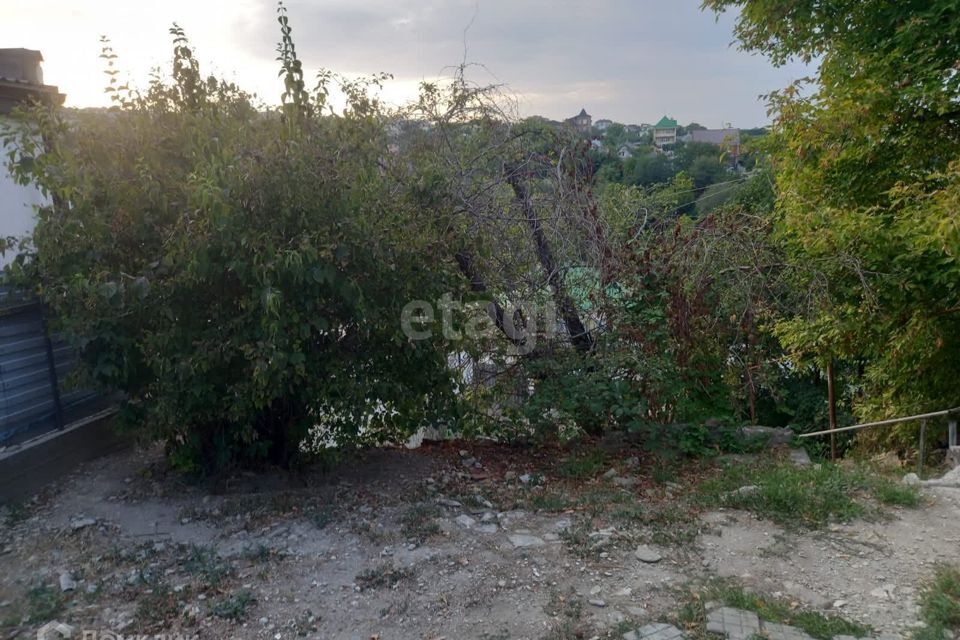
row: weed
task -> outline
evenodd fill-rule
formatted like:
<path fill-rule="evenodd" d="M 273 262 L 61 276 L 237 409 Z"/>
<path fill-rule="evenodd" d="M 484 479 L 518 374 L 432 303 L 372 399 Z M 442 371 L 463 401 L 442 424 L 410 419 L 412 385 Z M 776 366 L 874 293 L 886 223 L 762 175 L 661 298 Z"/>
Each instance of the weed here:
<path fill-rule="evenodd" d="M 678 613 L 679 622 L 687 629 L 697 629 L 705 632 L 706 614 L 705 603 L 713 601 L 727 606 L 754 612 L 763 620 L 785 624 L 799 628 L 817 640 L 828 640 L 838 635 L 846 635 L 858 637 L 868 636 L 872 632 L 871 628 L 834 616 L 826 616 L 816 612 L 795 609 L 789 602 L 747 591 L 732 581 L 717 580 L 711 582 L 704 589 L 692 592 Z"/>
<path fill-rule="evenodd" d="M 193 545 L 183 564 L 184 570 L 190 574 L 199 575 L 208 587 L 215 588 L 227 577 L 233 573 L 233 567 L 226 561 L 220 558 L 214 549 Z"/>
<path fill-rule="evenodd" d="M 26 608 L 27 620 L 31 623 L 45 623 L 57 617 L 64 610 L 65 602 L 60 591 L 48 585 L 40 584 L 29 590 L 26 595 Z"/>
<path fill-rule="evenodd" d="M 569 508 L 572 504 L 571 500 L 564 494 L 555 492 L 548 492 L 533 495 L 530 500 L 530 504 L 532 508 L 538 511 L 551 512 L 559 512 Z"/>
<path fill-rule="evenodd" d="M 411 507 L 404 515 L 401 522 L 401 532 L 403 536 L 421 542 L 440 534 L 440 528 L 434 519 L 440 515 L 440 510 L 436 505 L 424 504 L 419 504 Z"/>
<path fill-rule="evenodd" d="M 137 600 L 136 620 L 141 630 L 156 629 L 164 626 L 170 621 L 176 619 L 180 612 L 180 604 L 181 594 L 176 594 L 165 585 L 160 585 L 140 593 Z"/>
<path fill-rule="evenodd" d="M 553 591 L 547 604 L 544 609 L 546 613 L 557 620 L 549 632 L 544 636 L 544 640 L 577 640 L 588 637 L 587 628 L 583 620 L 583 601 L 573 592 L 563 595 L 556 591 Z"/>
<path fill-rule="evenodd" d="M 607 466 L 607 455 L 603 450 L 595 449 L 583 455 L 568 458 L 562 461 L 557 470 L 560 476 L 571 478 L 582 479 L 595 477 L 602 470 Z"/>
<path fill-rule="evenodd" d="M 217 603 L 212 610 L 213 614 L 221 618 L 238 622 L 243 621 L 247 616 L 249 607 L 256 602 L 256 598 L 250 591 L 244 590 L 228 596 Z"/>
<path fill-rule="evenodd" d="M 270 548 L 263 544 L 260 543 L 255 546 L 246 547 L 241 552 L 241 557 L 250 562 L 253 563 L 263 562 L 269 559 L 272 553 Z"/>
<path fill-rule="evenodd" d="M 323 529 L 333 521 L 333 510 L 326 506 L 325 508 L 313 509 L 308 510 L 306 514 L 307 518 L 319 529 Z"/>
<path fill-rule="evenodd" d="M 914 640 L 942 640 L 952 636 L 952 632 L 960 630 L 960 569 L 948 566 L 942 566 L 937 568 L 933 581 L 922 591 L 920 602 L 922 619 L 928 625 L 914 636 Z"/>
<path fill-rule="evenodd" d="M 406 578 L 412 577 L 413 573 L 411 569 L 397 568 L 391 563 L 385 563 L 375 567 L 364 570 L 356 576 L 355 581 L 360 590 L 366 590 L 385 587 L 393 587 L 401 581 Z"/>

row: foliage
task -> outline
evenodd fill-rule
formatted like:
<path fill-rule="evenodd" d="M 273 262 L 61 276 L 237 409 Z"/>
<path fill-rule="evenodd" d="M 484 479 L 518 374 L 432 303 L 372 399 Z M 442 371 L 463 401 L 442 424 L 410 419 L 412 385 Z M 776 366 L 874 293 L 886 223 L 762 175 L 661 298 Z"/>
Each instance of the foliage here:
<path fill-rule="evenodd" d="M 63 331 L 79 345 L 89 379 L 104 387 L 123 391 L 125 423 L 164 439 L 178 467 L 196 471 L 221 469 L 233 463 L 292 462 L 311 430 L 317 447 L 402 438 L 429 416 L 449 407 L 452 385 L 441 344 L 409 344 L 398 326 L 399 311 L 408 300 L 457 290 L 442 264 L 425 271 L 422 256 L 431 252 L 432 238 L 415 232 L 428 211 L 413 203 L 389 176 L 400 169 L 384 158 L 386 115 L 358 81 L 341 84 L 349 100 L 342 114 L 325 108 L 331 75 L 322 71 L 315 91 L 306 91 L 285 15 L 281 11 L 281 61 L 286 90 L 280 112 L 259 112 L 247 94 L 227 82 L 203 77 L 182 31 L 175 27 L 173 77 L 155 76 L 144 92 L 112 90 L 116 106 L 106 112 L 54 113 L 38 110 L 28 114 L 34 135 L 19 137 L 12 153 L 21 180 L 34 180 L 55 203 L 40 210 L 33 238 L 36 253 L 20 255 L 13 274 L 35 287 L 55 312 Z M 37 138 L 50 141 L 45 153 L 38 154 Z"/>
<path fill-rule="evenodd" d="M 952 633 L 960 629 L 960 571 L 955 567 L 943 565 L 937 568 L 934 578 L 921 594 L 920 601 L 921 618 L 928 625 L 913 636 L 918 640 L 939 640 L 950 637 Z"/>
<path fill-rule="evenodd" d="M 955 380 L 960 373 L 960 301 L 958 297 L 960 233 L 955 213 L 960 197 L 960 80 L 955 67 L 960 45 L 953 35 L 959 7 L 951 0 L 896 2 L 836 0 L 827 1 L 705 0 L 704 5 L 716 10 L 738 8 L 737 34 L 745 48 L 767 54 L 777 65 L 793 58 L 820 63 L 811 85 L 796 84 L 770 97 L 777 117 L 773 132 L 778 190 L 779 236 L 794 268 L 794 289 L 805 292 L 804 303 L 776 325 L 776 333 L 797 360 L 807 358 L 821 365 L 833 358 L 862 368 L 855 411 L 864 420 L 946 408 L 960 404 Z M 909 425 L 885 431 L 878 444 L 915 445 Z"/>

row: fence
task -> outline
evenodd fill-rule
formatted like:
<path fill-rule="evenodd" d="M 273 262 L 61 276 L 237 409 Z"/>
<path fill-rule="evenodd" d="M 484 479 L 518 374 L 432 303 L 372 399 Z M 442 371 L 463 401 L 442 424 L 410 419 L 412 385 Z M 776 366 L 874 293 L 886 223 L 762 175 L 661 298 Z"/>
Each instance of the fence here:
<path fill-rule="evenodd" d="M 76 353 L 62 340 L 48 332 L 43 306 L 37 301 L 4 286 L 0 286 L 0 449 L 23 442 L 91 415 L 103 409 L 108 404 L 103 397 L 91 390 L 67 388 L 64 384 L 64 380 L 76 363 Z"/>

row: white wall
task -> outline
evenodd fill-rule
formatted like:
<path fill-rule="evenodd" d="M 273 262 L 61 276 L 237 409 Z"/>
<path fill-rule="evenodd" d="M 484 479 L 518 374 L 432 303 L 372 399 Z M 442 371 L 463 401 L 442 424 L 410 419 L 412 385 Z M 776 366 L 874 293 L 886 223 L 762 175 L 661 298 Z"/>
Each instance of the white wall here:
<path fill-rule="evenodd" d="M 31 186 L 22 186 L 16 183 L 10 175 L 6 165 L 6 157 L 7 149 L 1 149 L 0 154 L 0 237 L 14 236 L 18 238 L 30 233 L 34 227 L 35 219 L 34 206 L 46 204 L 46 200 L 38 190 Z M 8 252 L 0 257 L 0 267 L 10 263 L 15 256 L 15 252 Z M 0 116 L 0 129 L 9 124 L 9 120 Z"/>

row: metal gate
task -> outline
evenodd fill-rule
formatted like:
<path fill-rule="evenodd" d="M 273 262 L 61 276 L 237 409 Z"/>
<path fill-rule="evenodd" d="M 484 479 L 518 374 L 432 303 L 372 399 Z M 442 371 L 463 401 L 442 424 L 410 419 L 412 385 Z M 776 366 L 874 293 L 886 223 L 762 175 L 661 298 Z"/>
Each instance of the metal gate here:
<path fill-rule="evenodd" d="M 107 406 L 105 400 L 98 393 L 85 389 L 71 389 L 63 384 L 76 362 L 76 354 L 65 342 L 48 332 L 43 307 L 39 302 L 0 284 L 0 449 L 23 442 L 50 431 L 61 429 L 72 422 L 93 414 Z"/>

